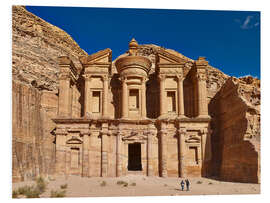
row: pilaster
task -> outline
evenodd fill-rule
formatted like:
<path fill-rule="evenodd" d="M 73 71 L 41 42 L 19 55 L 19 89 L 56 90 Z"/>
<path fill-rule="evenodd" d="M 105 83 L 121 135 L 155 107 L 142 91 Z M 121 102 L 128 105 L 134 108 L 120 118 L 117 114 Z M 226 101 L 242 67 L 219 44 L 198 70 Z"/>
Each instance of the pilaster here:
<path fill-rule="evenodd" d="M 181 117 L 185 117 L 184 104 L 184 98 L 183 83 L 183 76 L 184 75 L 180 74 L 178 76 L 177 74 L 178 82 L 178 116 Z"/>
<path fill-rule="evenodd" d="M 84 77 L 85 81 L 84 98 L 84 116 L 89 117 L 91 114 L 91 100 L 92 94 L 90 90 L 91 79 L 91 75 L 87 74 L 85 74 Z"/>
<path fill-rule="evenodd" d="M 162 177 L 166 177 L 168 176 L 167 173 L 167 132 L 165 128 L 161 128 L 163 129 L 159 131 L 160 139 L 161 156 L 161 166 L 160 164 L 161 171 L 161 175 Z"/>
<path fill-rule="evenodd" d="M 197 71 L 197 76 L 196 74 L 197 79 L 197 83 L 198 99 L 198 117 L 209 117 L 208 112 L 207 94 L 206 83 L 206 70 L 205 70 L 208 64 L 204 57 L 199 57 L 199 58 L 195 63 Z"/>
<path fill-rule="evenodd" d="M 122 159 L 121 155 L 122 157 L 121 151 L 122 153 L 122 139 L 123 133 L 119 131 L 117 134 L 116 141 L 117 141 L 116 156 L 116 176 L 119 177 L 122 175 Z"/>
<path fill-rule="evenodd" d="M 143 77 L 142 79 L 141 94 L 141 98 L 142 104 L 141 108 L 142 114 L 141 113 L 142 118 L 146 118 L 147 117 L 146 106 L 146 78 Z"/>
<path fill-rule="evenodd" d="M 149 133 L 148 131 L 147 138 L 147 162 L 148 160 L 147 169 L 147 175 L 149 176 L 153 176 L 153 159 L 152 152 L 153 148 L 152 144 L 153 146 L 153 141 L 152 141 L 155 134 L 155 132 L 154 131 L 150 131 Z"/>
<path fill-rule="evenodd" d="M 158 77 L 160 84 L 160 116 L 164 115 L 166 113 L 165 98 L 165 80 L 166 76 L 164 75 L 159 75 Z"/>
<path fill-rule="evenodd" d="M 108 137 L 109 131 L 108 133 L 108 128 L 107 124 L 103 123 L 102 125 L 101 138 L 102 139 L 101 142 L 101 176 L 103 177 L 107 177 L 108 173 Z"/>
<path fill-rule="evenodd" d="M 102 106 L 103 110 L 102 108 L 102 113 L 103 117 L 106 117 L 108 114 L 108 104 L 107 106 L 108 100 L 108 77 L 107 75 L 103 75 L 102 77 L 103 83 L 103 101 L 102 99 L 103 103 Z"/>
<path fill-rule="evenodd" d="M 89 149 L 90 145 L 89 147 L 89 140 L 90 132 L 89 130 L 85 130 L 81 132 L 81 134 L 83 137 L 83 155 L 82 172 L 82 176 L 85 177 L 89 177 Z"/>
<path fill-rule="evenodd" d="M 56 135 L 56 163 L 55 168 L 56 166 L 55 173 L 60 176 L 65 176 L 66 174 L 66 139 L 67 131 L 63 129 L 57 129 L 55 133 Z"/>
<path fill-rule="evenodd" d="M 66 72 L 60 72 L 59 77 L 59 92 L 58 109 L 58 116 L 65 117 L 71 116 L 71 103 L 70 96 L 71 98 L 70 89 L 70 76 L 68 71 Z"/>
<path fill-rule="evenodd" d="M 128 116 L 128 90 L 126 80 L 127 80 L 126 77 L 122 77 L 121 79 L 122 83 L 122 118 L 127 118 Z"/>
<path fill-rule="evenodd" d="M 179 177 L 185 178 L 184 177 L 186 176 L 185 169 L 185 141 L 186 129 L 184 128 L 180 128 L 178 132 L 179 136 L 178 140 L 179 150 Z"/>

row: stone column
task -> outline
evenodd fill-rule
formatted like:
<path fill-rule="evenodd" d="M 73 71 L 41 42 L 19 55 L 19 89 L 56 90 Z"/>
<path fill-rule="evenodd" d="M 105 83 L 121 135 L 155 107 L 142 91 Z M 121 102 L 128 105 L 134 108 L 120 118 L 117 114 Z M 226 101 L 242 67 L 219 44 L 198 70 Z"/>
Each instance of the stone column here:
<path fill-rule="evenodd" d="M 107 177 L 108 173 L 108 131 L 107 126 L 102 126 L 103 130 L 102 128 L 101 135 L 102 138 L 101 143 L 101 166 L 102 164 L 101 175 L 103 177 Z M 103 125 L 105 125 L 104 123 Z"/>
<path fill-rule="evenodd" d="M 128 169 L 127 171 L 128 161 L 128 143 L 124 143 L 123 141 L 122 145 L 124 149 L 123 150 L 124 155 L 122 160 L 123 162 L 124 167 L 123 168 L 123 172 L 122 170 L 123 175 L 127 175 Z"/>
<path fill-rule="evenodd" d="M 90 90 L 91 77 L 92 76 L 87 74 L 85 75 L 84 76 L 85 81 L 84 98 L 84 116 L 89 117 L 91 114 L 91 100 L 92 94 Z"/>
<path fill-rule="evenodd" d="M 200 74 L 197 75 L 198 79 L 198 115 L 201 116 L 208 116 L 208 109 L 206 87 L 206 79 L 204 75 Z"/>
<path fill-rule="evenodd" d="M 212 158 L 212 152 L 211 148 L 212 150 L 211 143 L 211 135 L 213 131 L 212 131 L 209 127 L 207 131 L 206 146 L 206 152 L 205 159 L 206 161 L 210 161 Z"/>
<path fill-rule="evenodd" d="M 126 78 L 124 77 L 122 77 L 122 118 L 127 118 L 128 116 L 128 90 L 126 82 Z"/>
<path fill-rule="evenodd" d="M 167 134 L 166 130 L 160 130 L 160 139 L 161 155 L 161 176 L 163 177 L 167 177 L 167 138 Z"/>
<path fill-rule="evenodd" d="M 183 83 L 183 77 L 182 75 L 178 75 L 178 116 L 181 117 L 185 117 L 184 106 L 184 98 Z"/>
<path fill-rule="evenodd" d="M 70 92 L 70 78 L 69 73 L 61 73 L 60 71 L 59 82 L 59 92 L 58 109 L 58 116 L 62 116 L 66 117 L 71 116 L 71 109 Z"/>
<path fill-rule="evenodd" d="M 155 133 L 156 132 L 151 131 L 148 133 L 147 140 L 147 162 L 148 160 L 147 164 L 148 162 L 147 167 L 147 175 L 149 176 L 153 176 L 153 164 L 152 149 L 153 151 L 152 144 L 152 140 Z"/>
<path fill-rule="evenodd" d="M 66 174 L 66 137 L 67 133 L 66 130 L 62 129 L 57 129 L 55 133 L 56 135 L 56 162 L 55 166 L 56 168 L 55 172 L 57 176 L 65 176 Z"/>
<path fill-rule="evenodd" d="M 198 116 L 201 117 L 209 117 L 208 114 L 208 105 L 207 98 L 206 79 L 206 73 L 205 69 L 208 63 L 205 59 L 204 57 L 199 57 L 199 59 L 195 62 L 197 70 L 197 79 L 198 103 Z"/>
<path fill-rule="evenodd" d="M 146 106 L 146 78 L 143 77 L 142 79 L 141 94 L 141 98 L 142 104 L 141 109 L 142 115 L 141 113 L 142 118 L 146 118 L 147 117 Z"/>
<path fill-rule="evenodd" d="M 165 100 L 166 95 L 165 94 L 165 75 L 159 75 L 160 87 L 160 116 L 164 115 L 166 113 Z"/>
<path fill-rule="evenodd" d="M 82 170 L 82 176 L 84 177 L 88 177 L 89 175 L 89 138 L 90 132 L 87 130 L 86 130 L 82 132 L 81 133 L 83 137 L 83 153 Z"/>
<path fill-rule="evenodd" d="M 180 128 L 179 133 L 178 146 L 179 144 L 179 177 L 185 177 L 186 173 L 185 175 L 185 162 L 184 164 L 185 158 L 185 139 L 186 129 L 184 128 Z"/>
<path fill-rule="evenodd" d="M 119 132 L 117 134 L 117 142 L 116 146 L 117 144 L 116 148 L 117 146 L 116 153 L 116 176 L 119 177 L 122 175 L 122 159 L 121 155 L 122 157 L 121 151 L 122 153 L 122 134 L 123 133 Z"/>
<path fill-rule="evenodd" d="M 109 76 L 105 75 L 102 77 L 103 81 L 103 100 L 102 109 L 103 107 L 102 113 L 105 118 L 108 114 L 108 104 L 107 106 L 108 100 L 108 77 Z"/>

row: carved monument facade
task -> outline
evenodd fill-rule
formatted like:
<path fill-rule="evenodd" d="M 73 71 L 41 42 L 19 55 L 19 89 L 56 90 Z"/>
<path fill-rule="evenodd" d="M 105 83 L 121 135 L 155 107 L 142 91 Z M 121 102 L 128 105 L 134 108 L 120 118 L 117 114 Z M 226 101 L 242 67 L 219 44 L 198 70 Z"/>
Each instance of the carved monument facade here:
<path fill-rule="evenodd" d="M 208 113 L 208 108 L 206 82 L 206 70 L 208 63 L 203 56 L 192 63 L 192 67 L 188 73 L 184 74 L 183 69 L 187 60 L 161 49 L 155 54 L 156 62 L 153 67 L 152 62 L 147 58 L 138 54 L 138 43 L 133 38 L 129 45 L 128 54 L 118 58 L 113 65 L 111 57 L 112 52 L 109 48 L 91 55 L 80 57 L 83 69 L 78 71 L 70 59 L 64 56 L 59 58 L 60 71 L 59 76 L 59 95 L 58 114 L 57 118 L 53 119 L 57 126 L 54 132 L 56 137 L 56 168 L 55 172 L 57 176 L 76 175 L 88 177 L 100 176 L 105 177 L 121 176 L 135 173 L 150 176 L 173 177 L 208 176 L 211 157 L 211 132 L 209 125 L 211 119 Z"/>

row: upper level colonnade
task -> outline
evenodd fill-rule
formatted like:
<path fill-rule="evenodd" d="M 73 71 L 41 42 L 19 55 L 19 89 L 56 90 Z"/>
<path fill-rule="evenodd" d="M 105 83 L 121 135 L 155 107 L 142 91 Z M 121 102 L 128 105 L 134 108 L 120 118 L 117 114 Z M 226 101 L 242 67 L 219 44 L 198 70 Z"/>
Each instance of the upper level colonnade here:
<path fill-rule="evenodd" d="M 81 117 L 93 119 L 147 119 L 148 109 L 147 101 L 152 102 L 148 91 L 149 75 L 154 73 L 158 85 L 150 87 L 158 89 L 156 98 L 160 101 L 153 101 L 151 108 L 158 112 L 158 118 L 162 119 L 172 116 L 178 118 L 209 118 L 208 111 L 206 81 L 206 68 L 208 64 L 204 57 L 199 57 L 198 60 L 194 61 L 189 72 L 184 74 L 185 59 L 175 55 L 163 49 L 157 50 L 155 61 L 155 70 L 151 72 L 153 62 L 148 58 L 138 54 L 139 45 L 133 38 L 129 44 L 128 54 L 117 59 L 114 64 L 118 73 L 112 73 L 112 51 L 108 49 L 103 50 L 91 55 L 80 57 L 79 59 L 83 67 L 83 70 L 78 70 L 70 59 L 64 56 L 59 58 L 59 94 L 58 117 L 63 118 L 68 118 Z M 114 76 L 119 82 L 119 88 L 112 92 L 111 81 Z M 114 112 L 119 110 L 120 114 L 117 118 L 112 112 L 110 103 L 113 103 Z M 112 95 L 119 91 L 119 97 Z M 112 102 L 111 99 L 117 100 Z"/>

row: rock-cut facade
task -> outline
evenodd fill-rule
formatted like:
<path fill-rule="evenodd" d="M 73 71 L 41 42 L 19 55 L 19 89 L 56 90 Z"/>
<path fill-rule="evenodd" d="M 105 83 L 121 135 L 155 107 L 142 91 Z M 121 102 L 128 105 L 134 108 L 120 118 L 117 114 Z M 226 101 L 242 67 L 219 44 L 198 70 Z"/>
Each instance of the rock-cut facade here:
<path fill-rule="evenodd" d="M 164 49 L 160 49 L 155 52 L 155 63 L 138 53 L 138 42 L 133 38 L 129 44 L 129 50 L 114 62 L 112 60 L 112 52 L 109 48 L 91 55 L 83 56 L 79 58 L 83 70 L 78 70 L 71 59 L 66 56 L 59 57 L 59 94 L 57 115 L 53 120 L 57 126 L 53 132 L 55 136 L 55 176 L 62 176 L 77 175 L 85 177 L 113 177 L 131 174 L 140 174 L 150 176 L 173 177 L 194 177 L 207 176 L 210 170 L 211 152 L 211 130 L 209 126 L 211 119 L 208 112 L 208 107 L 206 83 L 206 70 L 208 63 L 203 56 L 191 62 L 185 58 L 171 53 Z M 188 72 L 184 74 L 184 66 L 188 61 L 191 67 Z"/>

